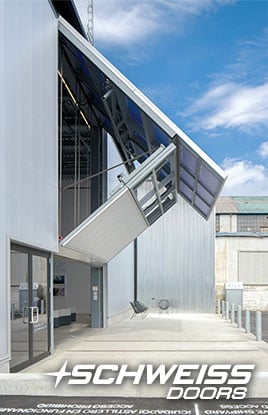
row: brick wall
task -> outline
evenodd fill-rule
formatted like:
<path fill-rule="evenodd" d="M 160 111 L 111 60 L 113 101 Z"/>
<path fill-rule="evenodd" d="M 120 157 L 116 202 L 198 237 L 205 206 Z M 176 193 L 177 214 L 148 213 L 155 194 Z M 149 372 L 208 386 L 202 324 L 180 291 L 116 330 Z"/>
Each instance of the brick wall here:
<path fill-rule="evenodd" d="M 258 310 L 264 311 L 268 311 L 268 285 L 244 285 L 243 290 L 243 309 Z M 216 298 L 221 300 L 225 300 L 225 293 L 224 284 L 216 284 Z"/>
<path fill-rule="evenodd" d="M 268 286 L 261 285 L 255 286 L 250 285 L 252 286 L 244 286 L 243 295 L 243 308 L 245 309 L 258 310 L 268 310 Z"/>

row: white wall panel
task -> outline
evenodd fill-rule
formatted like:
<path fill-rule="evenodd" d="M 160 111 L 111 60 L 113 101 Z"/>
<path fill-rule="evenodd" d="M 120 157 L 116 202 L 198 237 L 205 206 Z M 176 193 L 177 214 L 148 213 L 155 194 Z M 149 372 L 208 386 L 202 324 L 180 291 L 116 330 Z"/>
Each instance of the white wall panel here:
<path fill-rule="evenodd" d="M 1 31 L 5 41 L 3 53 L 4 65 L 3 84 L 1 90 L 4 96 L 4 128 L 5 144 L 3 153 L 6 170 L 6 197 L 8 234 L 13 238 L 19 240 L 51 250 L 57 250 L 57 74 L 57 22 L 47 1 L 43 0 L 38 2 L 21 1 L 15 2 L 4 2 L 4 24 Z"/>
<path fill-rule="evenodd" d="M 168 299 L 177 310 L 195 312 L 213 312 L 215 299 L 214 278 L 214 215 L 207 221 L 198 215 L 182 198 L 178 197 L 178 203 L 172 207 L 169 211 L 138 238 L 138 287 L 139 299 L 152 306 L 156 305 L 160 299 Z"/>
<path fill-rule="evenodd" d="M 0 146 L 0 259 L 0 331 L 1 335 L 0 346 L 0 359 L 8 353 L 8 332 L 9 328 L 8 299 L 9 274 L 8 238 L 27 244 L 49 250 L 57 250 L 57 59 L 57 22 L 47 0 L 33 1 L 20 0 L 0 2 Z"/>
<path fill-rule="evenodd" d="M 6 357 L 8 353 L 8 304 L 7 300 L 8 296 L 7 265 L 7 254 L 6 231 L 6 206 L 5 202 L 6 186 L 6 171 L 3 151 L 5 143 L 4 121 L 5 119 L 4 112 L 5 100 L 2 92 L 0 95 L 0 149 L 1 147 L 0 156 L 0 233 L 0 313 L 1 317 L 0 322 L 0 333 L 2 333 L 0 340 L 0 361 Z M 5 39 L 0 32 L 0 87 L 3 88 L 4 62 L 3 56 L 5 45 Z M 4 28 L 4 3 L 0 1 L 0 28 Z"/>
<path fill-rule="evenodd" d="M 129 301 L 133 301 L 134 289 L 134 279 L 133 275 L 134 261 L 133 244 L 132 244 L 126 248 L 118 255 L 108 264 L 108 318 L 110 318 L 114 315 L 123 311 L 130 307 Z"/>
<path fill-rule="evenodd" d="M 240 251 L 238 257 L 238 280 L 246 284 L 268 284 L 268 252 L 258 252 Z"/>

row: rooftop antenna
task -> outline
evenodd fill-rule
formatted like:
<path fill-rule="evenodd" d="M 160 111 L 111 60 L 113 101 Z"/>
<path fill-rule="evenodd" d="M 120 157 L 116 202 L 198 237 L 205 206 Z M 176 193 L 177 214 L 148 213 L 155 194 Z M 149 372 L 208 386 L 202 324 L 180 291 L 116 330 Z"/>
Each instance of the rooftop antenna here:
<path fill-rule="evenodd" d="M 91 45 L 94 45 L 94 41 L 93 26 L 93 0 L 88 0 L 87 13 L 88 17 L 87 22 L 87 36 L 89 41 Z"/>

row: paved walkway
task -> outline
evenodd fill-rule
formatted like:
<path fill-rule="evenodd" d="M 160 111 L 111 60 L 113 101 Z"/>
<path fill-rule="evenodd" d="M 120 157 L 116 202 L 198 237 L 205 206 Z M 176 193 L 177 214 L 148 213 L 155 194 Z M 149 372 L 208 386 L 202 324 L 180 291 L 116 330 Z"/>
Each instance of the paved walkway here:
<path fill-rule="evenodd" d="M 59 371 L 67 360 L 66 372 L 78 364 L 128 364 L 133 371 L 139 364 L 153 364 L 155 368 L 161 364 L 170 365 L 177 364 L 255 364 L 257 368 L 254 373 L 249 390 L 249 397 L 268 397 L 268 344 L 264 342 L 257 342 L 252 334 L 244 334 L 244 330 L 238 328 L 218 315 L 206 314 L 162 314 L 150 314 L 143 321 L 139 315 L 134 320 L 126 319 L 106 329 L 93 329 L 81 324 L 74 324 L 70 326 L 61 327 L 55 330 L 56 346 L 54 354 L 20 373 L 15 375 L 0 375 L 0 394 L 52 395 L 75 396 L 120 396 L 143 397 L 165 397 L 167 392 L 166 387 L 156 383 L 149 386 L 145 384 L 133 385 L 130 381 L 120 385 L 95 385 L 89 384 L 80 386 L 67 384 L 70 377 L 65 376 L 55 390 L 55 378 L 44 374 Z"/>

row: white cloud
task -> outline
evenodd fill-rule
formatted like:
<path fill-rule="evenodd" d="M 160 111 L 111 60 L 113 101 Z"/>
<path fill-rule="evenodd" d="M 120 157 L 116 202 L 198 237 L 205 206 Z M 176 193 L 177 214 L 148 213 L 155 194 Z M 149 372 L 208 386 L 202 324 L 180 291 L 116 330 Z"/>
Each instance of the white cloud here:
<path fill-rule="evenodd" d="M 259 146 L 259 147 L 258 151 L 259 155 L 263 157 L 264 158 L 268 157 L 268 141 L 264 142 Z"/>
<path fill-rule="evenodd" d="M 211 88 L 206 92 L 195 102 L 184 111 L 183 115 L 194 117 L 193 125 L 195 129 L 213 130 L 219 127 L 238 129 L 249 132 L 258 127 L 268 127 L 268 83 L 255 86 L 246 86 L 233 83 L 226 83 Z"/>
<path fill-rule="evenodd" d="M 217 9 L 218 7 L 223 5 L 235 3 L 236 0 L 192 0 L 156 0 L 154 1 L 168 8 L 171 12 L 182 13 L 189 15 L 197 16 L 205 12 L 209 12 Z M 152 0 L 146 0 L 150 2 Z"/>
<path fill-rule="evenodd" d="M 157 12 L 152 8 L 142 2 L 140 3 L 136 3 L 131 1 L 126 3 L 126 7 L 122 5 L 124 7 L 112 7 L 112 3 L 116 6 L 116 2 L 111 2 L 106 2 L 107 7 L 102 10 L 101 15 L 97 14 L 95 20 L 94 30 L 96 39 L 99 43 L 106 44 L 112 44 L 117 45 L 124 44 L 128 45 L 139 41 L 155 31 L 158 27 L 157 20 Z"/>
<path fill-rule="evenodd" d="M 235 196 L 248 196 L 267 195 L 268 183 L 268 171 L 263 165 L 259 164 L 254 164 L 247 160 L 231 159 L 227 158 L 224 161 L 222 166 L 228 176 L 227 180 L 223 189 L 222 195 Z"/>
<path fill-rule="evenodd" d="M 187 107 L 181 115 L 185 116 L 189 120 L 189 124 L 196 130 L 203 130 L 212 133 L 229 129 L 238 130 L 248 133 L 256 133 L 256 129 L 261 127 L 261 131 L 268 126 L 268 86 L 267 65 L 268 51 L 267 47 L 268 37 L 268 27 L 260 33 L 249 39 L 240 39 L 237 43 L 233 52 L 231 61 L 222 68 L 221 72 L 215 73 L 210 73 L 207 75 L 211 82 L 201 96 L 193 98 L 192 104 Z"/>
<path fill-rule="evenodd" d="M 267 65 L 268 51 L 267 47 L 268 37 L 268 28 L 265 28 L 261 33 L 257 34 L 250 39 L 242 39 L 238 44 L 236 54 L 226 67 L 223 73 L 217 75 L 219 80 L 221 77 L 235 79 L 241 83 L 250 79 L 255 84 L 261 79 L 267 81 Z"/>
<path fill-rule="evenodd" d="M 214 10 L 223 5 L 233 3 L 235 0 L 168 0 L 127 0 L 98 0 L 94 2 L 94 36 L 98 44 L 110 45 L 122 45 L 127 46 L 147 38 L 149 36 L 161 31 L 168 31 L 181 30 L 182 26 L 186 19 L 192 16 L 199 16 L 203 13 L 207 13 Z M 77 6 L 82 20 L 85 26 L 87 22 L 87 0 L 75 0 Z"/>

